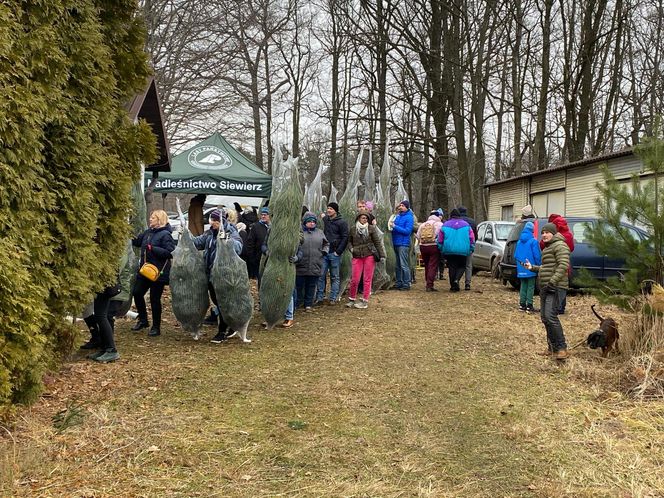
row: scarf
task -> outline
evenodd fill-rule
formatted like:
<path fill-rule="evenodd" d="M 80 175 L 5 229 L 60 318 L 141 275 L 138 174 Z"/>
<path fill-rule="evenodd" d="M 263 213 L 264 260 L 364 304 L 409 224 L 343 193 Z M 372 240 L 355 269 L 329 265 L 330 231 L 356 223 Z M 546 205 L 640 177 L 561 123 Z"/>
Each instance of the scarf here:
<path fill-rule="evenodd" d="M 356 223 L 356 229 L 358 234 L 362 237 L 368 237 L 368 223 L 364 224 L 361 224 L 358 220 Z"/>

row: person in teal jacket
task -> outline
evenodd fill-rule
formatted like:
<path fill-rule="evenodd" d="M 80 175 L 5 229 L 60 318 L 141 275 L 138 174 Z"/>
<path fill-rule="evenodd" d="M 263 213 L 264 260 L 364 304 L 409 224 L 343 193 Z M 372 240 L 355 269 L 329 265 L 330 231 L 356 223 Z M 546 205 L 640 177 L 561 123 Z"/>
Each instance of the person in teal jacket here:
<path fill-rule="evenodd" d="M 438 235 L 437 244 L 447 263 L 449 269 L 450 287 L 450 292 L 456 292 L 460 291 L 459 281 L 465 272 L 467 256 L 474 252 L 475 239 L 473 231 L 469 223 L 462 219 L 460 213 L 456 208 L 451 211 L 450 219 L 444 223 Z"/>

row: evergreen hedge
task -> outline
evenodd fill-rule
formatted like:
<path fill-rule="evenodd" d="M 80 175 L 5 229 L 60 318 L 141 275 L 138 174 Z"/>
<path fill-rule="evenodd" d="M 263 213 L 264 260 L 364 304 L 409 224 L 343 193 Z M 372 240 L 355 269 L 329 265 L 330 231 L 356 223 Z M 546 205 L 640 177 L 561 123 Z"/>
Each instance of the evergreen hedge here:
<path fill-rule="evenodd" d="M 40 392 L 42 374 L 72 347 L 74 335 L 64 316 L 78 314 L 95 292 L 116 279 L 117 265 L 129 233 L 130 193 L 132 183 L 138 180 L 141 161 L 153 162 L 156 155 L 155 138 L 147 124 L 133 125 L 123 105 L 144 86 L 150 70 L 143 49 L 145 31 L 134 0 L 8 0 L 0 4 L 0 192 L 0 390 L 0 415 L 6 415 L 14 403 L 31 401 Z"/>

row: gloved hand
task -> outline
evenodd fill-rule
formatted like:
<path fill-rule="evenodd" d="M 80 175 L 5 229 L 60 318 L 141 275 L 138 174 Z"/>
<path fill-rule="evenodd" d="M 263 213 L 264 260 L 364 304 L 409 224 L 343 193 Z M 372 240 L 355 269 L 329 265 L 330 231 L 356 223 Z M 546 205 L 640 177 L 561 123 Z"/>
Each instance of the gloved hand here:
<path fill-rule="evenodd" d="M 549 284 L 544 285 L 541 290 L 543 293 L 550 294 L 554 294 L 556 291 L 556 287 Z"/>
<path fill-rule="evenodd" d="M 298 259 L 298 257 L 294 255 L 295 256 L 289 256 L 288 261 L 291 263 L 297 263 Z"/>

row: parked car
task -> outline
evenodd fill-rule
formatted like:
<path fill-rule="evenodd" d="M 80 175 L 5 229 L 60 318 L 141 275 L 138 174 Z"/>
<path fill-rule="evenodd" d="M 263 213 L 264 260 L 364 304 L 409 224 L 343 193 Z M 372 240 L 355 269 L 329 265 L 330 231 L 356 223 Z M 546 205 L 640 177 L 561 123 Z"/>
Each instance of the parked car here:
<path fill-rule="evenodd" d="M 515 225 L 515 222 L 499 221 L 486 221 L 478 224 L 478 235 L 474 252 L 472 256 L 473 268 L 473 272 L 480 271 L 490 271 L 495 274 L 497 265 L 501 261 L 506 242 L 511 231 Z"/>
<path fill-rule="evenodd" d="M 574 250 L 571 254 L 572 278 L 570 283 L 571 287 L 578 287 L 573 281 L 581 268 L 586 268 L 598 280 L 605 280 L 611 276 L 615 276 L 628 270 L 623 259 L 611 258 L 605 255 L 598 254 L 594 246 L 589 243 L 588 236 L 588 229 L 597 224 L 599 219 L 590 217 L 566 217 L 569 228 L 574 237 Z M 519 288 L 519 281 L 516 275 L 516 264 L 514 256 L 516 244 L 527 221 L 535 222 L 535 234 L 540 238 L 542 226 L 548 222 L 547 218 L 538 218 L 522 221 L 518 221 L 511 231 L 506 242 L 502 260 L 500 264 L 501 277 L 505 285 L 508 281 L 515 288 Z M 647 233 L 641 229 L 623 222 L 622 224 L 632 236 L 641 240 L 647 239 Z"/>

